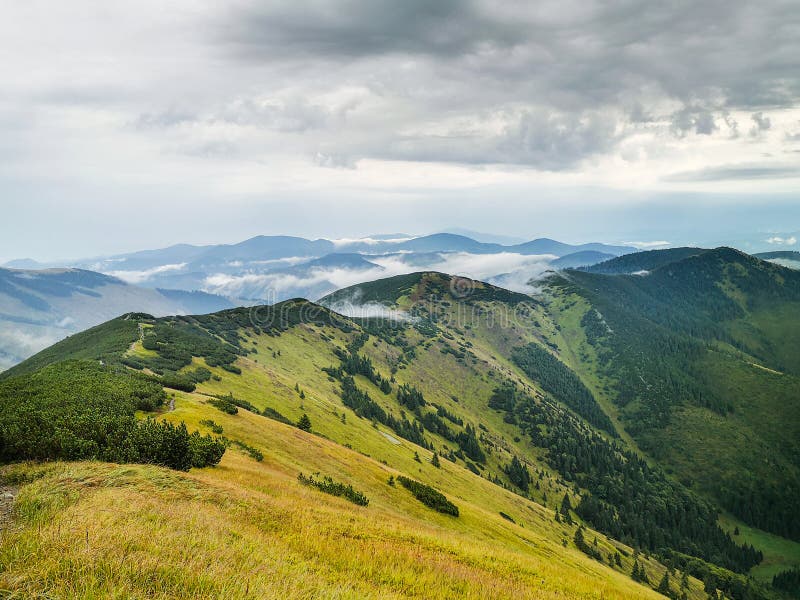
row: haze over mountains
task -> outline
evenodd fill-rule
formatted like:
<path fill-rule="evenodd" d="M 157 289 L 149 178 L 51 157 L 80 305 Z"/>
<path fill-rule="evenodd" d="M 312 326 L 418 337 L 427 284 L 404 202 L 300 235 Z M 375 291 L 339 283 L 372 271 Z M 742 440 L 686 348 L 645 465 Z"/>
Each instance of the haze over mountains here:
<path fill-rule="evenodd" d="M 313 290 L 327 284 L 329 292 L 341 286 L 340 277 L 349 278 L 338 271 L 371 271 L 360 280 L 368 280 L 382 269 L 394 272 L 416 270 L 454 263 L 455 267 L 467 268 L 465 264 L 473 265 L 483 278 L 525 268 L 534 273 L 537 265 L 555 258 L 578 252 L 597 252 L 615 256 L 635 251 L 633 247 L 592 243 L 573 245 L 543 238 L 521 243 L 503 245 L 495 242 L 482 242 L 463 235 L 440 233 L 419 237 L 402 234 L 378 235 L 360 239 L 316 240 L 287 236 L 258 236 L 239 243 L 204 246 L 181 244 L 161 249 L 74 261 L 64 264 L 38 266 L 77 267 L 116 276 L 130 283 L 153 287 L 208 291 L 232 297 L 278 300 L 294 296 L 315 297 Z M 27 259 L 8 262 L 7 267 L 32 268 L 37 264 Z M 472 256 L 496 256 L 491 262 L 463 260 Z M 587 261 L 596 260 L 597 256 L 585 255 Z M 364 256 L 363 262 L 356 259 L 358 255 Z"/>
<path fill-rule="evenodd" d="M 232 303 L 224 298 L 198 291 L 152 289 L 129 284 L 115 277 L 81 269 L 60 269 L 26 270 L 0 268 L 0 370 L 8 367 L 66 336 L 129 311 L 144 311 L 160 315 L 205 313 L 232 307 Z"/>
<path fill-rule="evenodd" d="M 584 265 L 635 250 L 635 248 L 594 243 L 572 245 L 547 239 L 504 245 L 495 241 L 480 241 L 450 232 L 418 237 L 396 233 L 349 240 L 308 239 L 288 236 L 258 236 L 236 244 L 201 246 L 180 244 L 160 249 L 53 264 L 41 264 L 28 259 L 11 260 L 0 273 L 0 337 L 1 341 L 0 369 L 6 368 L 65 336 L 128 311 L 140 311 L 159 316 L 170 314 L 199 314 L 237 305 L 273 303 L 297 296 L 314 300 L 342 287 L 387 276 L 422 270 L 433 270 L 470 276 L 524 291 L 530 281 L 549 268 Z M 478 235 L 486 240 L 514 241 L 503 237 Z"/>

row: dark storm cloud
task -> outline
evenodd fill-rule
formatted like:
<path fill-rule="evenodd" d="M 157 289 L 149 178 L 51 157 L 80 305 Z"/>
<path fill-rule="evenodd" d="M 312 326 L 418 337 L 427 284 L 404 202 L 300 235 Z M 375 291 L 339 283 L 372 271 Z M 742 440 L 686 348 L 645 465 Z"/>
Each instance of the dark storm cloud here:
<path fill-rule="evenodd" d="M 225 27 L 222 36 L 249 60 L 269 62 L 280 56 L 311 56 L 315 59 L 342 62 L 391 55 L 427 57 L 443 66 L 474 71 L 493 78 L 518 79 L 515 88 L 526 89 L 531 81 L 548 84 L 538 92 L 546 97 L 550 88 L 585 97 L 585 101 L 614 98 L 618 100 L 640 86 L 654 85 L 669 97 L 686 100 L 699 95 L 717 96 L 715 102 L 754 106 L 794 103 L 800 92 L 796 71 L 800 66 L 800 19 L 795 2 L 752 3 L 745 0 L 655 3 L 639 0 L 608 2 L 504 2 L 441 0 L 435 1 L 352 0 L 337 2 L 299 0 L 291 3 L 256 3 L 241 9 Z M 481 95 L 491 90 L 475 90 Z"/>
<path fill-rule="evenodd" d="M 290 65 L 298 84 L 315 82 L 333 71 L 341 74 L 342 80 L 364 86 L 386 103 L 389 117 L 396 109 L 407 121 L 387 124 L 356 141 L 342 139 L 325 153 L 347 157 L 346 162 L 365 156 L 473 164 L 498 163 L 522 164 L 547 169 L 570 168 L 585 158 L 614 149 L 626 135 L 657 121 L 665 122 L 674 136 L 710 135 L 725 127 L 733 138 L 738 137 L 738 124 L 728 113 L 732 110 L 756 111 L 755 136 L 770 128 L 766 109 L 796 105 L 800 97 L 800 12 L 794 2 L 751 3 L 744 0 L 654 3 L 643 0 L 621 0 L 617 2 L 536 2 L 348 0 L 344 2 L 302 1 L 242 4 L 218 30 L 216 39 L 229 59 L 253 66 Z M 434 135 L 411 135 L 397 131 L 412 122 L 432 121 L 455 115 L 463 117 L 460 126 L 439 128 Z M 319 116 L 311 112 L 290 123 L 299 130 L 320 126 Z M 482 122 L 509 112 L 514 115 L 487 134 Z M 464 120 L 475 125 L 465 134 Z"/>
<path fill-rule="evenodd" d="M 457 56 L 473 51 L 484 43 L 509 46 L 522 41 L 522 30 L 513 24 L 496 19 L 480 3 L 460 0 L 420 0 L 386 1 L 350 0 L 331 2 L 311 1 L 286 3 L 278 2 L 257 3 L 245 8 L 228 25 L 225 35 L 244 55 L 260 61 L 267 55 L 307 55 L 352 58 L 393 53 Z"/>

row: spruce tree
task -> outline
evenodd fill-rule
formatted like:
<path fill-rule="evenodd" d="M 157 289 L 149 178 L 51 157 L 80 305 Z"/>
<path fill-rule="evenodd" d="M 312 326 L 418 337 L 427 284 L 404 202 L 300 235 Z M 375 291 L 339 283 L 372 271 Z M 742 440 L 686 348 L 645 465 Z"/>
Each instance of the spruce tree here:
<path fill-rule="evenodd" d="M 585 549 L 586 545 L 581 526 L 576 531 L 574 537 L 574 541 L 577 548 L 583 551 Z"/>
<path fill-rule="evenodd" d="M 566 492 L 562 500 L 561 507 L 561 513 L 565 515 L 568 514 L 572 507 L 569 497 Z"/>
<path fill-rule="evenodd" d="M 312 425 L 310 419 L 306 413 L 303 413 L 297 424 L 297 427 L 305 431 L 311 431 Z"/>
<path fill-rule="evenodd" d="M 670 594 L 670 583 L 669 572 L 665 571 L 664 575 L 661 580 L 658 586 L 656 591 L 662 594 L 669 596 Z"/>
<path fill-rule="evenodd" d="M 431 464 L 436 468 L 440 468 L 440 463 L 437 452 L 434 452 L 431 460 Z"/>

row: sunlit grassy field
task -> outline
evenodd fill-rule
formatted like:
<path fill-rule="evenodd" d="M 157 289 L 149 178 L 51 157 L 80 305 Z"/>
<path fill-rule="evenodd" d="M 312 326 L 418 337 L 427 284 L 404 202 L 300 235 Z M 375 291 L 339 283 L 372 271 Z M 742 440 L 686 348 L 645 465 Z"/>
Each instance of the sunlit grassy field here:
<path fill-rule="evenodd" d="M 2 477 L 19 488 L 13 522 L 0 541 L 0 596 L 22 598 L 644 598 L 660 596 L 630 578 L 633 550 L 587 530 L 587 535 L 609 559 L 620 548 L 623 564 L 614 569 L 579 552 L 572 541 L 576 527 L 555 522 L 553 509 L 566 488 L 553 477 L 543 477 L 541 494 L 550 493 L 550 508 L 522 497 L 442 458 L 440 469 L 430 464 L 431 452 L 394 436 L 342 406 L 336 386 L 320 368 L 335 363 L 330 344 L 317 343 L 323 334 L 339 345 L 347 341 L 341 332 L 300 325 L 279 337 L 257 336 L 249 341 L 258 351 L 240 360 L 241 376 L 212 367 L 219 380 L 204 382 L 195 393 L 173 392 L 174 407 L 159 416 L 207 433 L 212 420 L 229 440 L 241 442 L 264 453 L 262 462 L 232 444 L 219 466 L 183 474 L 158 467 L 80 463 L 23 464 L 4 467 Z M 490 377 L 476 382 L 469 399 L 453 400 L 459 380 L 437 378 L 437 368 L 466 368 L 442 363 L 453 359 L 434 347 L 397 376 L 399 381 L 416 381 L 435 401 L 467 411 L 480 410 L 477 399 L 494 385 Z M 306 412 L 314 425 L 311 434 L 245 410 L 231 416 L 210 405 L 211 394 L 231 393 L 262 408 L 269 406 L 294 421 Z M 460 508 L 458 518 L 436 512 L 418 502 L 405 488 L 387 484 L 389 477 L 403 474 L 436 487 Z M 300 473 L 328 475 L 366 494 L 370 504 L 363 508 L 298 483 Z M 640 555 L 651 582 L 658 582 L 666 568 Z M 368 349 L 381 371 L 387 368 L 379 341 Z M 505 423 L 488 416 L 497 441 L 505 439 Z M 392 401 L 364 379 L 358 383 L 388 406 Z M 701 583 L 691 579 L 690 598 L 702 598 Z M 507 434 L 509 447 L 521 449 Z"/>

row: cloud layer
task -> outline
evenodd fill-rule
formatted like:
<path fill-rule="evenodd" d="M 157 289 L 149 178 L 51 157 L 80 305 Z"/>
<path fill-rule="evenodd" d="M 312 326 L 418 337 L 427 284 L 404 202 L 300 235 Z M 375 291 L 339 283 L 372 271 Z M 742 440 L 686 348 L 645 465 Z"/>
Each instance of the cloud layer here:
<path fill-rule="evenodd" d="M 655 194 L 796 194 L 800 175 L 800 12 L 792 0 L 651 3 L 643 0 L 456 1 L 327 0 L 139 3 L 75 1 L 68 4 L 13 3 L 0 24 L 0 52 L 14 59 L 0 62 L 0 195 L 22 226 L 2 232 L 27 255 L 38 248 L 87 255 L 174 242 L 176 230 L 193 232 L 192 241 L 220 241 L 256 233 L 313 233 L 302 226 L 313 221 L 317 235 L 362 235 L 401 214 L 405 230 L 422 209 L 433 222 L 426 229 L 456 226 L 502 230 L 503 223 L 489 206 L 524 198 L 529 217 L 552 207 L 571 217 L 580 203 L 613 207 L 624 190 L 640 208 Z M 447 222 L 428 207 L 455 199 L 465 208 Z M 535 237 L 516 222 L 512 234 Z M 39 239 L 29 241 L 28 230 L 41 231 Z"/>

